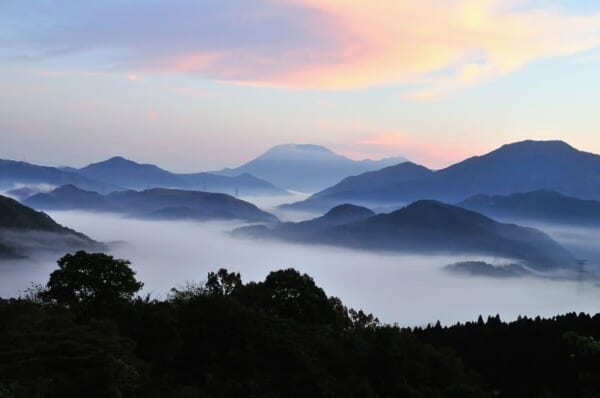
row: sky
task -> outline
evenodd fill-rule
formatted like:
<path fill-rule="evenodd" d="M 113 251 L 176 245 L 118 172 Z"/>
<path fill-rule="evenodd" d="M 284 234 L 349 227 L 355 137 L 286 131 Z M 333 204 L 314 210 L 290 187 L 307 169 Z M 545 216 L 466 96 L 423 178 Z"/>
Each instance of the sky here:
<path fill-rule="evenodd" d="M 116 155 L 158 164 L 174 171 L 214 170 L 238 165 L 281 143 L 315 143 L 356 159 L 403 156 L 432 168 L 440 168 L 473 155 L 488 152 L 503 144 L 526 139 L 562 139 L 582 150 L 600 153 L 600 3 L 596 0 L 109 0 L 97 1 L 59 0 L 0 0 L 0 158 L 22 160 L 40 164 L 80 166 Z"/>

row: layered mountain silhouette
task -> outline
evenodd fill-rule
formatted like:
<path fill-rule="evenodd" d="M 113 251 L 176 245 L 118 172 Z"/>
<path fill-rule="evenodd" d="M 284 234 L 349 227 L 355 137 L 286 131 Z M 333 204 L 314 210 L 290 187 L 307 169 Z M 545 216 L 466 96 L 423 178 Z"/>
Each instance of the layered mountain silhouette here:
<path fill-rule="evenodd" d="M 158 219 L 220 220 L 238 219 L 251 222 L 271 222 L 278 221 L 276 217 L 261 210 L 252 204 L 238 199 L 226 194 L 158 188 L 141 191 L 132 190 L 115 192 L 107 195 L 101 195 L 95 192 L 85 191 L 69 184 L 46 194 L 37 194 L 25 200 L 25 204 L 34 208 L 42 210 L 80 210 L 102 212 L 114 212 L 134 217 Z"/>
<path fill-rule="evenodd" d="M 371 193 L 377 196 L 376 190 L 385 190 L 392 186 L 427 179 L 435 173 L 423 166 L 410 162 L 405 162 L 400 164 L 384 168 L 380 170 L 365 173 L 355 176 L 347 177 L 337 184 L 313 195 L 305 201 L 290 205 L 282 205 L 283 208 L 319 209 L 330 208 L 335 205 L 349 201 L 369 205 L 385 202 L 371 198 Z"/>
<path fill-rule="evenodd" d="M 228 176 L 209 173 L 197 173 L 181 174 L 173 173 L 150 164 L 142 164 L 120 157 L 114 157 L 105 161 L 94 163 L 80 169 L 69 167 L 62 167 L 58 168 L 34 165 L 29 163 L 9 160 L 0 160 L 0 189 L 12 191 L 11 195 L 21 200 L 28 196 L 25 190 L 29 189 L 32 193 L 39 193 L 40 187 L 47 188 L 53 188 L 66 185 L 72 185 L 85 190 L 97 192 L 102 194 L 127 189 L 172 188 L 225 193 L 233 195 L 255 196 L 268 195 L 287 195 L 286 191 L 247 173 L 233 176 Z"/>
<path fill-rule="evenodd" d="M 68 184 L 72 184 L 84 189 L 105 193 L 113 191 L 120 188 L 113 184 L 88 178 L 77 173 L 72 172 L 53 167 L 40 166 L 24 162 L 8 160 L 0 160 L 0 189 L 10 190 L 20 185 L 37 185 L 60 186 Z"/>
<path fill-rule="evenodd" d="M 176 174 L 160 168 L 151 164 L 142 164 L 120 157 L 114 157 L 105 161 L 91 164 L 77 171 L 88 178 L 104 181 L 109 181 L 114 184 L 131 189 L 146 189 L 159 187 L 197 190 L 226 193 L 233 195 L 237 194 L 246 195 L 282 195 L 286 194 L 285 190 L 276 187 L 268 182 L 247 174 L 228 176 L 206 173 Z"/>
<path fill-rule="evenodd" d="M 30 197 L 38 193 L 43 193 L 49 190 L 47 189 L 42 189 L 38 187 L 30 186 L 26 186 L 18 188 L 6 192 L 7 196 L 15 199 L 21 202 Z"/>
<path fill-rule="evenodd" d="M 421 170 L 422 176 L 414 172 L 416 165 L 381 170 L 373 173 L 360 175 L 316 194 L 304 201 L 291 205 L 297 209 L 318 209 L 329 208 L 333 205 L 348 202 L 369 205 L 397 203 L 409 203 L 416 200 L 427 198 L 452 203 L 460 201 L 477 194 L 498 195 L 508 195 L 518 192 L 528 192 L 538 190 L 553 190 L 567 195 L 585 199 L 600 199 L 600 156 L 580 151 L 561 141 L 525 141 L 507 145 L 485 155 L 473 157 L 442 170 L 431 172 Z"/>
<path fill-rule="evenodd" d="M 377 251 L 394 251 L 412 253 L 451 253 L 487 255 L 524 261 L 530 267 L 541 270 L 575 267 L 576 261 L 570 253 L 546 235 L 538 230 L 497 222 L 481 214 L 455 206 L 424 199 L 392 213 L 375 215 L 367 209 L 358 210 L 356 206 L 345 205 L 333 209 L 323 217 L 301 223 L 287 223 L 270 226 L 255 226 L 242 228 L 234 231 L 234 236 L 274 239 L 300 243 L 325 244 Z M 342 214 L 348 217 L 341 222 L 329 222 L 329 219 L 339 220 Z"/>
<path fill-rule="evenodd" d="M 370 160 L 356 161 L 337 154 L 322 146 L 310 145 L 285 144 L 273 147 L 260 156 L 245 164 L 233 169 L 225 169 L 218 173 L 231 176 L 248 173 L 271 182 L 276 185 L 286 189 L 303 192 L 315 192 L 332 185 L 345 177 L 379 169 L 406 161 L 404 158 L 389 158 L 376 161 Z"/>
<path fill-rule="evenodd" d="M 0 257 L 23 257 L 40 250 L 62 252 L 77 249 L 95 249 L 103 247 L 88 237 L 71 229 L 61 226 L 44 213 L 36 211 L 4 196 L 0 196 Z"/>
<path fill-rule="evenodd" d="M 39 193 L 29 197 L 23 201 L 24 204 L 33 208 L 47 210 L 76 210 L 102 212 L 116 212 L 121 211 L 119 207 L 111 202 L 104 196 L 96 192 L 82 190 L 72 185 L 65 185 L 54 190 L 48 193 Z"/>
<path fill-rule="evenodd" d="M 579 199 L 548 190 L 540 190 L 531 192 L 504 196 L 498 195 L 476 195 L 458 203 L 458 206 L 476 211 L 494 217 L 513 220 L 525 220 L 574 225 L 600 226 L 600 201 Z"/>
<path fill-rule="evenodd" d="M 209 220 L 238 219 L 253 222 L 272 222 L 277 221 L 276 217 L 260 209 L 251 203 L 240 200 L 227 194 L 157 188 L 143 191 L 127 191 L 110 193 L 106 198 L 127 213 L 139 217 L 165 219 L 186 219 Z"/>

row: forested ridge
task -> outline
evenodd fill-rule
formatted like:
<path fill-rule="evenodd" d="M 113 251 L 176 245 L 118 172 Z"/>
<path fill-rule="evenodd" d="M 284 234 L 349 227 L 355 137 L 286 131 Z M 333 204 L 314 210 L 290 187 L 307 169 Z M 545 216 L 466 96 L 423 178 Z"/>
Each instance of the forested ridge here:
<path fill-rule="evenodd" d="M 524 318 L 506 324 L 498 316 L 443 328 L 439 323 L 425 328 L 403 328 L 401 318 L 396 325 L 382 324 L 372 315 L 345 307 L 339 299 L 327 296 L 311 277 L 288 268 L 270 273 L 264 281 L 243 283 L 241 275 L 221 269 L 208 275 L 205 281 L 174 288 L 164 300 L 137 296 L 143 284 L 136 279 L 128 261 L 97 253 L 80 252 L 63 257 L 45 286 L 34 287 L 19 298 L 0 300 L 0 397 L 417 397 L 422 398 L 539 397 L 600 397 L 600 343 L 594 339 L 600 335 L 600 315 L 568 314 L 550 319 Z"/>

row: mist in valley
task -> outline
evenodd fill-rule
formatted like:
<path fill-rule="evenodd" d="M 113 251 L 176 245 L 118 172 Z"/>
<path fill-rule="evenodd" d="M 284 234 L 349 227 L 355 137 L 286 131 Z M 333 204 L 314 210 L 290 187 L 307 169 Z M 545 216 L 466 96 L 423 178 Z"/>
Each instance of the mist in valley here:
<path fill-rule="evenodd" d="M 82 232 L 99 241 L 109 243 L 111 255 L 130 260 L 138 278 L 145 283 L 144 293 L 156 298 L 164 298 L 170 288 L 183 285 L 189 281 L 203 281 L 208 272 L 223 268 L 241 273 L 244 282 L 262 280 L 270 271 L 292 267 L 311 275 L 327 294 L 340 297 L 346 305 L 374 313 L 381 321 L 408 326 L 425 325 L 439 320 L 445 324 L 477 319 L 480 314 L 484 316 L 499 314 L 506 320 L 514 319 L 520 315 L 535 316 L 550 316 L 571 311 L 598 312 L 596 303 L 600 301 L 600 288 L 591 282 L 563 281 L 524 277 L 520 278 L 497 279 L 458 276 L 442 271 L 443 266 L 459 261 L 482 260 L 497 264 L 509 261 L 504 259 L 475 256 L 439 256 L 382 254 L 323 246 L 307 246 L 275 242 L 233 239 L 228 233 L 241 224 L 234 222 L 172 222 L 137 220 L 112 215 L 77 212 L 50 212 L 51 216 L 58 222 Z M 45 255 L 29 260 L 1 264 L 0 297 L 18 296 L 33 283 L 45 283 L 50 272 L 55 268 L 56 256 Z M 588 251 L 592 252 L 594 239 L 590 238 L 586 242 Z M 552 234 L 560 240 L 562 235 L 556 227 Z M 570 249 L 578 247 L 571 242 Z"/>

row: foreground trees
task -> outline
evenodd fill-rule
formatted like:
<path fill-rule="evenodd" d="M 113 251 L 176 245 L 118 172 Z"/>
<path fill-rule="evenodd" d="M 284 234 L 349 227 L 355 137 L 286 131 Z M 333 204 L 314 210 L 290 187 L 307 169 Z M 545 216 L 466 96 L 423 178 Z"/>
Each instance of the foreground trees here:
<path fill-rule="evenodd" d="M 127 262 L 104 255 L 81 252 L 63 257 L 44 290 L 32 299 L 0 300 L 0 397 L 402 397 L 437 398 L 526 397 L 596 397 L 600 391 L 600 348 L 593 336 L 600 336 L 600 317 L 570 315 L 552 320 L 521 320 L 507 325 L 498 318 L 446 328 L 439 326 L 411 330 L 380 324 L 372 315 L 346 308 L 338 298 L 328 296 L 309 276 L 290 269 L 273 272 L 260 282 L 243 283 L 240 275 L 223 269 L 208 275 L 206 282 L 173 289 L 166 301 L 133 298 L 141 286 Z"/>
<path fill-rule="evenodd" d="M 143 284 L 135 279 L 135 273 L 130 267 L 130 261 L 117 259 L 103 253 L 89 253 L 80 251 L 74 254 L 68 254 L 58 260 L 58 269 L 51 274 L 45 290 L 41 293 L 40 298 L 47 301 L 70 307 L 88 309 L 92 308 L 98 309 L 120 304 L 130 301 L 137 292 L 142 288 Z"/>

